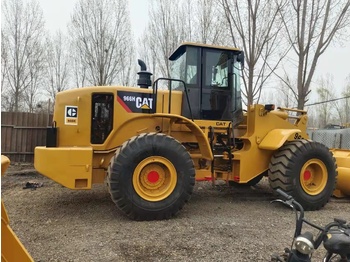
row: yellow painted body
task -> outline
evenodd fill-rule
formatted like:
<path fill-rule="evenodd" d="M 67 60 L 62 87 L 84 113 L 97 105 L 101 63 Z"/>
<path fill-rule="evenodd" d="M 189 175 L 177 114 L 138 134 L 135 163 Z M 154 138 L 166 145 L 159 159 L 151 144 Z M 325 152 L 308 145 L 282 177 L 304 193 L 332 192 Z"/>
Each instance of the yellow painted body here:
<path fill-rule="evenodd" d="M 286 108 L 273 109 L 273 105 L 252 105 L 242 116 L 239 77 L 239 63 L 244 64 L 243 54 L 236 48 L 222 47 L 193 43 L 184 43 L 168 58 L 175 63 L 173 68 L 188 72 L 180 77 L 188 86 L 187 93 L 169 83 L 175 90 L 158 90 L 157 79 L 152 89 L 148 88 L 149 78 L 145 85 L 141 77 L 150 74 L 146 72 L 139 72 L 138 84 L 147 88 L 110 86 L 89 87 L 70 90 L 58 93 L 55 100 L 54 117 L 54 143 L 50 139 L 49 147 L 39 147 L 35 149 L 34 165 L 38 172 L 69 188 L 76 189 L 90 189 L 94 183 L 104 183 L 109 164 L 117 149 L 132 137 L 147 133 L 163 133 L 176 139 L 186 147 L 193 161 L 197 180 L 220 179 L 245 184 L 266 174 L 272 155 L 288 141 L 299 139 L 309 139 L 306 130 L 308 117 L 306 111 Z M 175 185 L 171 164 L 157 157 L 153 166 L 149 162 L 134 172 L 134 177 L 141 178 L 132 184 L 140 196 L 152 202 L 166 197 Z M 151 187 L 146 180 L 142 180 L 145 175 L 143 168 L 149 165 L 157 170 L 160 179 L 170 188 L 162 188 L 154 197 Z M 200 48 L 228 52 L 229 56 L 221 55 L 213 68 L 202 61 L 206 55 L 192 60 L 188 54 L 196 55 Z M 338 181 L 348 181 L 347 163 L 341 155 L 336 154 L 339 176 Z M 198 84 L 187 82 L 189 71 L 184 66 L 188 65 L 194 70 L 193 63 L 197 63 L 196 72 Z M 193 115 L 203 119 L 227 119 L 225 120 L 203 120 L 186 118 L 192 110 L 186 103 L 190 96 L 193 100 L 188 102 L 197 110 Z M 318 163 L 315 161 L 309 164 L 315 170 L 323 170 Z M 106 129 L 101 131 L 97 119 L 101 119 L 101 114 L 107 115 L 100 126 Z M 212 72 L 212 78 L 208 86 L 208 72 Z M 324 180 L 315 178 L 322 188 Z M 221 111 L 219 104 L 225 107 L 219 116 L 217 111 Z M 167 167 L 163 170 L 158 170 L 159 166 Z M 305 182 L 304 191 L 309 186 Z M 225 99 L 232 101 L 224 104 Z M 227 77 L 227 86 L 223 84 Z M 226 120 L 238 121 L 232 123 Z M 236 126 L 232 132 L 232 125 Z M 235 66 L 230 68 L 229 63 Z M 226 77 L 219 78 L 227 73 Z M 108 101 L 105 106 L 103 101 Z"/>
<path fill-rule="evenodd" d="M 90 189 L 93 183 L 103 183 L 106 175 L 106 170 L 117 147 L 132 137 L 144 133 L 161 132 L 171 136 L 183 143 L 198 143 L 199 149 L 188 148 L 196 169 L 196 179 L 201 180 L 210 178 L 230 180 L 239 183 L 246 183 L 267 170 L 271 156 L 284 142 L 300 138 L 308 138 L 306 131 L 307 116 L 305 112 L 297 117 L 288 116 L 289 109 L 266 111 L 263 105 L 255 105 L 250 107 L 244 117 L 244 121 L 234 130 L 235 138 L 239 138 L 243 143 L 243 149 L 233 151 L 232 171 L 215 170 L 212 175 L 211 168 L 211 162 L 214 158 L 209 143 L 209 135 L 211 128 L 217 133 L 226 133 L 230 123 L 229 121 L 192 120 L 181 116 L 182 91 L 172 91 L 170 114 L 169 111 L 169 91 L 159 90 L 157 100 L 157 111 L 152 114 L 127 112 L 120 103 L 114 102 L 113 129 L 103 144 L 90 144 L 91 110 L 91 97 L 93 93 L 110 93 L 116 97 L 118 92 L 125 91 L 151 93 L 151 89 L 119 87 L 89 87 L 62 92 L 57 95 L 54 114 L 54 120 L 58 129 L 57 147 L 36 147 L 35 152 L 35 167 L 40 173 L 69 188 L 76 189 Z M 68 105 L 77 107 L 79 114 L 75 125 L 66 125 L 64 108 Z M 225 157 L 221 157 L 215 162 L 226 161 Z"/>
<path fill-rule="evenodd" d="M 171 135 L 181 141 L 198 142 L 200 149 L 200 157 L 208 160 L 212 160 L 212 154 L 208 140 L 204 135 L 201 128 L 193 122 L 186 118 L 181 116 L 182 92 L 178 91 L 172 91 L 172 95 L 171 114 L 168 114 L 169 98 L 169 91 L 158 91 L 157 107 L 158 111 L 154 114 L 132 113 L 127 112 L 119 103 L 115 103 L 113 124 L 115 123 L 112 131 L 103 144 L 90 144 L 91 110 L 91 94 L 98 91 L 99 92 L 115 94 L 119 91 L 131 91 L 149 93 L 153 91 L 149 89 L 118 87 L 88 87 L 84 88 L 66 91 L 58 94 L 56 98 L 56 102 L 54 114 L 54 120 L 58 128 L 58 147 L 36 147 L 34 164 L 36 169 L 42 174 L 59 183 L 71 189 L 90 189 L 93 183 L 103 183 L 106 175 L 106 169 L 117 147 L 132 137 L 143 133 L 156 132 L 161 129 L 163 133 Z M 65 113 L 64 109 L 66 105 L 77 106 L 78 110 L 84 113 L 79 115 L 76 125 L 65 125 Z"/>
<path fill-rule="evenodd" d="M 8 262 L 27 262 L 34 261 L 28 252 L 11 228 L 9 222 L 9 220 L 6 209 L 4 205 L 3 201 L 1 201 L 1 261 Z M 1 158 L 1 172 L 3 176 L 5 172 L 10 163 L 10 161 L 7 157 L 2 155 Z"/>
<path fill-rule="evenodd" d="M 296 133 L 301 132 L 301 130 L 299 129 L 274 129 L 269 132 L 263 139 L 259 145 L 259 149 L 275 150 L 281 147 L 288 138 Z"/>
<path fill-rule="evenodd" d="M 36 162 L 36 169 L 38 170 L 55 181 L 71 189 L 90 189 L 92 184 L 92 159 L 93 153 L 91 147 L 60 147 L 56 148 L 36 147 L 35 152 L 36 158 L 41 159 L 45 159 L 45 161 L 40 161 Z"/>
<path fill-rule="evenodd" d="M 72 189 L 91 189 L 93 184 L 104 182 L 108 165 L 117 147 L 132 137 L 143 133 L 162 132 L 175 138 L 182 143 L 198 143 L 199 149 L 188 148 L 196 169 L 196 180 L 203 180 L 219 179 L 244 184 L 267 171 L 272 154 L 286 142 L 301 138 L 308 139 L 306 131 L 307 119 L 306 112 L 284 108 L 267 112 L 262 104 L 250 106 L 244 117 L 243 122 L 234 129 L 234 136 L 242 141 L 243 147 L 238 150 L 233 150 L 232 157 L 232 171 L 225 170 L 211 169 L 214 157 L 211 151 L 209 141 L 210 130 L 214 127 L 214 132 L 224 134 L 229 126 L 230 121 L 191 120 L 180 115 L 183 93 L 179 91 L 172 91 L 172 101 L 170 113 L 168 113 L 169 99 L 169 91 L 159 91 L 157 102 L 157 112 L 153 114 L 135 113 L 126 112 L 119 103 L 115 103 L 114 125 L 111 132 L 103 144 L 93 144 L 89 143 L 91 120 L 91 94 L 97 91 L 115 94 L 121 90 L 151 93 L 150 89 L 118 87 L 92 87 L 88 88 L 77 89 L 59 93 L 56 101 L 54 119 L 58 128 L 58 147 L 36 147 L 35 152 L 35 167 L 40 173 L 65 186 Z M 350 194 L 350 151 L 342 150 L 332 150 L 338 164 L 338 182 L 334 195 L 341 198 Z M 84 112 L 84 115 L 79 115 L 77 125 L 65 125 L 64 105 L 78 106 L 79 112 Z M 215 163 L 227 163 L 228 154 L 214 159 Z M 290 115 L 296 111 L 300 112 L 298 116 Z"/>
<path fill-rule="evenodd" d="M 350 195 L 350 150 L 349 150 L 332 149 L 331 151 L 336 160 L 338 168 L 338 175 L 336 188 L 334 192 L 334 196 L 341 198 L 342 197 L 349 197 Z"/>
<path fill-rule="evenodd" d="M 306 132 L 307 116 L 305 113 L 296 118 L 288 115 L 288 110 L 286 109 L 271 111 L 266 111 L 263 105 L 254 105 L 249 107 L 246 117 L 246 121 L 238 126 L 238 130 L 244 135 L 238 136 L 244 143 L 243 149 L 233 152 L 233 172 L 228 176 L 230 180 L 240 183 L 246 183 L 268 170 L 268 168 L 272 154 L 287 141 L 291 141 L 297 138 L 303 138 L 308 139 L 308 136 Z"/>

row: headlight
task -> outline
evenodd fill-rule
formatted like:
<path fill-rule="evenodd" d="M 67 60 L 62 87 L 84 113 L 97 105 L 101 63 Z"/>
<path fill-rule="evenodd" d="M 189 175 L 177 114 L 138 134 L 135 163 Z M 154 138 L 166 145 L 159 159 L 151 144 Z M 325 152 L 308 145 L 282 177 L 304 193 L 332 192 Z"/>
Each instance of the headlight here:
<path fill-rule="evenodd" d="M 314 249 L 313 238 L 313 237 L 312 233 L 308 232 L 305 232 L 297 237 L 295 241 L 295 244 L 296 250 L 303 254 L 304 254 L 308 255 L 312 253 Z"/>

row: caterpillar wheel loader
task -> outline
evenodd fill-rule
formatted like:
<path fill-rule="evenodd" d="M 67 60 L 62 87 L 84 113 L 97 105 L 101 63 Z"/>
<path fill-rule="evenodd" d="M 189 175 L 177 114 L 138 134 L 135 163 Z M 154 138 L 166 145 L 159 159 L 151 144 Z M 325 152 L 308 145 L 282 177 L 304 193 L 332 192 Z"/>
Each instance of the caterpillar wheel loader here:
<path fill-rule="evenodd" d="M 38 172 L 71 189 L 91 189 L 93 184 L 106 182 L 112 199 L 116 205 L 126 216 L 136 220 L 146 220 L 167 219 L 176 214 L 190 198 L 196 180 L 225 180 L 229 184 L 257 184 L 263 176 L 268 176 L 271 186 L 274 190 L 281 188 L 304 206 L 306 210 L 319 209 L 327 203 L 336 186 L 337 174 L 349 182 L 350 161 L 346 159 L 347 167 L 337 171 L 337 163 L 332 153 L 323 145 L 309 140 L 306 132 L 307 120 L 307 111 L 285 108 L 274 109 L 274 105 L 252 105 L 246 111 L 242 110 L 240 83 L 241 68 L 244 63 L 244 53 L 238 49 L 193 43 L 184 43 L 177 48 L 169 58 L 171 65 L 171 78 L 159 78 L 153 82 L 145 64 L 139 59 L 141 69 L 137 83 L 139 87 L 105 86 L 79 88 L 58 93 L 56 98 L 53 125 L 47 129 L 47 146 L 35 148 L 35 167 Z"/>

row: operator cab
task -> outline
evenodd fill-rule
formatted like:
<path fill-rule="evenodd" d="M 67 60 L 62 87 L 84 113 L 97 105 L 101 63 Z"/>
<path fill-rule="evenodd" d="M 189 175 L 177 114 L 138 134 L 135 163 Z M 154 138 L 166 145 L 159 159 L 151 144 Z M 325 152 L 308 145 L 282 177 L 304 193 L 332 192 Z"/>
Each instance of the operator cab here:
<path fill-rule="evenodd" d="M 234 124 L 238 124 L 242 116 L 242 106 L 240 86 L 240 73 L 241 67 L 244 63 L 244 55 L 242 51 L 234 48 L 225 48 L 209 45 L 190 43 L 184 43 L 169 57 L 171 70 L 171 78 L 175 79 L 179 79 L 185 82 L 190 104 L 190 111 L 187 101 L 186 96 L 183 97 L 182 110 L 182 115 L 191 119 L 191 112 L 194 119 L 233 121 Z M 186 91 L 181 82 L 177 82 L 176 84 L 172 85 L 172 89 Z"/>

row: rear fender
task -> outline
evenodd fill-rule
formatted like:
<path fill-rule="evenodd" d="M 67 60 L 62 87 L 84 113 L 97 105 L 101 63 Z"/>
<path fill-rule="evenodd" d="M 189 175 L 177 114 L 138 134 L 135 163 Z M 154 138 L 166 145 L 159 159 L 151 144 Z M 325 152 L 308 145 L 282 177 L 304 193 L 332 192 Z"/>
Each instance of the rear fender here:
<path fill-rule="evenodd" d="M 130 118 L 119 126 L 120 127 L 114 129 L 107 139 L 105 144 L 101 145 L 101 149 L 98 146 L 94 145 L 94 150 L 103 150 L 108 149 L 115 148 L 132 137 L 143 133 L 158 132 L 162 132 L 171 135 L 171 131 L 176 131 L 176 128 L 172 125 L 184 125 L 187 127 L 198 143 L 199 148 L 201 157 L 207 160 L 212 160 L 213 158 L 209 142 L 201 128 L 195 123 L 189 119 L 185 117 L 173 114 L 154 113 L 156 114 L 141 114 L 137 116 Z M 166 120 L 166 126 L 165 131 L 161 128 L 163 120 Z"/>
<path fill-rule="evenodd" d="M 268 132 L 268 133 L 261 141 L 258 147 L 261 149 L 272 150 L 276 150 L 280 148 L 288 139 L 290 137 L 298 133 L 302 133 L 300 129 L 275 129 Z"/>
<path fill-rule="evenodd" d="M 188 127 L 194 136 L 195 136 L 198 143 L 201 154 L 203 159 L 212 160 L 213 156 L 208 139 L 206 138 L 204 133 L 200 127 L 192 121 L 185 117 L 177 115 L 167 114 L 154 114 L 151 116 L 156 117 L 169 118 L 174 124 L 175 122 L 180 123 L 186 125 L 187 129 Z"/>

